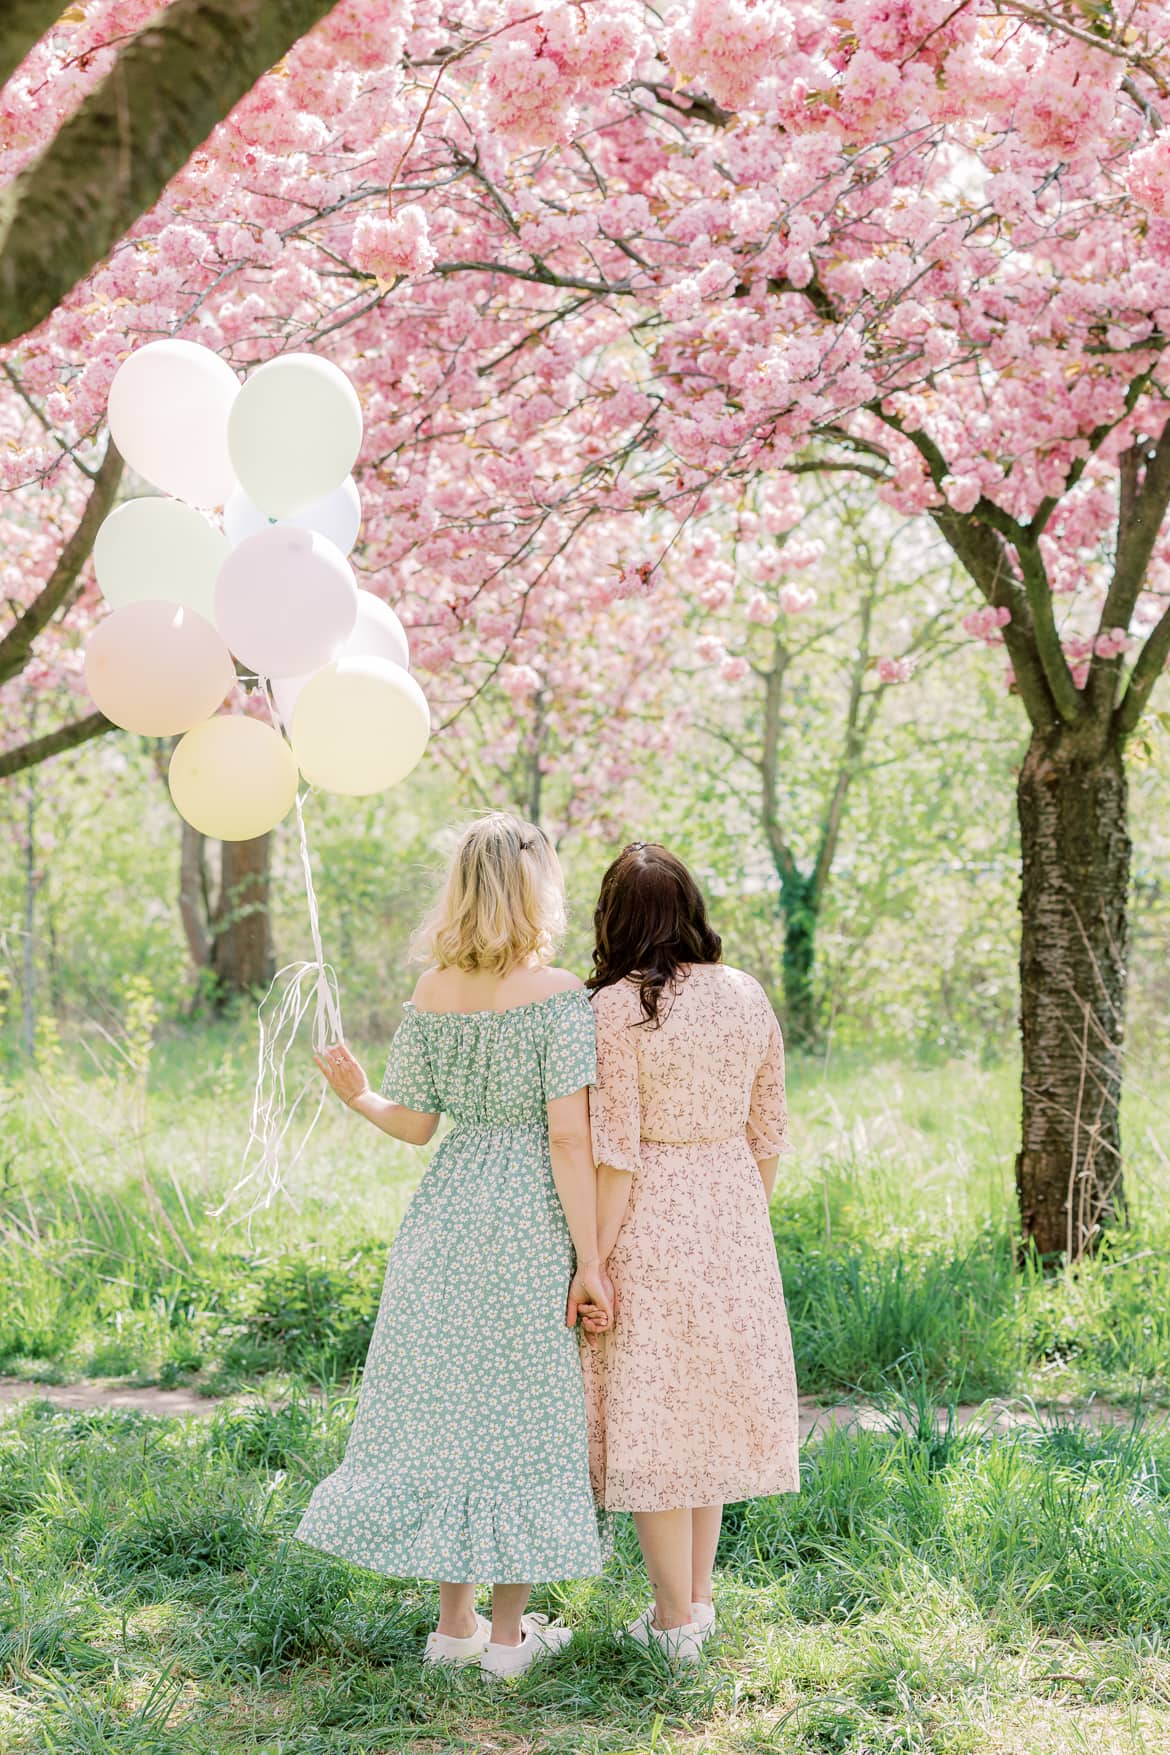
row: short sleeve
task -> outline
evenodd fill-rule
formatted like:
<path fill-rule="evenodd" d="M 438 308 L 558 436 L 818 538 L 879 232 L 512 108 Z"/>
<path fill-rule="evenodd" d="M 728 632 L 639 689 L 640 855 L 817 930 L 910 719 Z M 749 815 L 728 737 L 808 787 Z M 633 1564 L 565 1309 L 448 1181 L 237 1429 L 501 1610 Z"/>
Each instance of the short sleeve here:
<path fill-rule="evenodd" d="M 560 1003 L 546 1007 L 545 1035 L 542 1059 L 542 1075 L 545 1100 L 552 1101 L 591 1085 L 596 1074 L 595 1028 L 591 1007 L 584 989 L 567 990 Z"/>
<path fill-rule="evenodd" d="M 441 1106 L 434 1086 L 424 1029 L 414 1009 L 407 1009 L 393 1039 L 380 1092 L 391 1101 L 421 1113 L 436 1114 Z"/>
<path fill-rule="evenodd" d="M 602 998 L 595 1010 L 597 1029 L 597 1078 L 590 1094 L 590 1124 L 595 1161 L 636 1175 L 640 1170 L 641 1109 L 637 1052 L 634 1030 L 628 1019 Z"/>
<path fill-rule="evenodd" d="M 763 1058 L 756 1072 L 753 1084 L 746 1132 L 749 1148 L 757 1160 L 770 1158 L 789 1151 L 785 1089 L 784 1050 L 779 1026 L 769 1004 L 768 1010 L 768 1041 Z"/>

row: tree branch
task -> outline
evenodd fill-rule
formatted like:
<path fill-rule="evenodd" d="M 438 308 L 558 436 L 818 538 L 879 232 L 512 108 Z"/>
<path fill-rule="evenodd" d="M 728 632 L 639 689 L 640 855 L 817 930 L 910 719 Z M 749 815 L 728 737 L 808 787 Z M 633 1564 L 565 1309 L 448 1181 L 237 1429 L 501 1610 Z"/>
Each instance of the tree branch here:
<path fill-rule="evenodd" d="M 1098 625 L 1098 634 L 1116 627 L 1128 628 L 1170 500 L 1170 434 L 1165 433 L 1155 449 L 1147 441 L 1134 444 L 1119 459 L 1120 482 L 1118 532 L 1113 573 Z M 1094 652 L 1086 691 L 1093 713 L 1103 716 L 1113 710 L 1122 657 L 1103 658 Z M 1144 478 L 1138 481 L 1143 460 L 1145 464 Z"/>
<path fill-rule="evenodd" d="M 1130 736 L 1144 712 L 1155 684 L 1170 660 L 1170 608 L 1164 613 L 1147 640 L 1131 672 L 1128 686 L 1114 716 L 1114 722 L 1118 735 L 1123 741 Z"/>
<path fill-rule="evenodd" d="M 99 528 L 111 507 L 122 476 L 123 463 L 111 440 L 98 471 L 83 514 L 72 536 L 63 548 L 51 575 L 34 600 L 0 640 L 0 686 L 20 673 L 30 660 L 33 643 L 60 608 L 68 606 L 77 594 L 80 571 L 91 552 Z"/>
<path fill-rule="evenodd" d="M 331 7 L 335 0 L 177 0 L 124 48 L 106 79 L 85 100 L 39 157 L 4 190 L 0 206 L 0 343 L 18 338 L 41 322 L 143 214 L 230 109 Z"/>
<path fill-rule="evenodd" d="M 0 754 L 0 779 L 4 779 L 38 765 L 42 762 L 116 728 L 102 713 L 94 712 L 86 717 Z"/>

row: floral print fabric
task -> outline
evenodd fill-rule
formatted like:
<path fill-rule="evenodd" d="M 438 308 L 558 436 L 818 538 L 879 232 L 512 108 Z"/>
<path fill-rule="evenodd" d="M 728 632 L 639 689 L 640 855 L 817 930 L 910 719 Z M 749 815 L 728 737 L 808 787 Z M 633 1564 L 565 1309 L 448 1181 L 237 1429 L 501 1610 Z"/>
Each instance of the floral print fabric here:
<path fill-rule="evenodd" d="M 628 1208 L 609 1265 L 617 1295 L 617 1324 L 594 1353 L 583 1346 L 594 1484 L 599 1502 L 611 1509 L 652 1510 L 712 1504 L 799 1488 L 797 1391 L 788 1322 L 766 1199 L 755 1160 L 788 1150 L 780 1031 L 765 994 L 751 976 L 723 965 L 694 965 L 661 1002 L 659 1028 L 644 1025 L 636 983 L 623 982 L 594 995 L 599 1076 L 589 1099 L 595 1158 L 632 1174 Z"/>
<path fill-rule="evenodd" d="M 297 1532 L 300 1540 L 385 1574 L 452 1581 L 516 1582 L 594 1575 L 602 1569 L 605 1520 L 596 1511 L 590 1487 L 585 1409 L 576 1337 L 563 1323 L 574 1253 L 551 1173 L 545 1103 L 589 1084 L 595 1076 L 594 1027 L 588 999 L 579 988 L 509 1011 L 448 1014 L 407 1009 L 392 1046 L 382 1093 L 415 1110 L 449 1114 L 454 1122 L 427 1169 L 395 1239 L 345 1459 L 315 1490 Z"/>

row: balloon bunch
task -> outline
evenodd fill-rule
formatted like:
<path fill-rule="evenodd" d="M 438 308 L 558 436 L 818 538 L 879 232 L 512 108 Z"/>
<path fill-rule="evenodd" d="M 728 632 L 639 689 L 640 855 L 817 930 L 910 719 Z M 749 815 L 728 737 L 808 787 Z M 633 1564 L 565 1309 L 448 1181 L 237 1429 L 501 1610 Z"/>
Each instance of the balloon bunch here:
<path fill-rule="evenodd" d="M 250 839 L 276 826 L 296 801 L 299 773 L 313 786 L 359 797 L 397 784 L 416 766 L 426 748 L 430 726 L 426 697 L 410 675 L 407 635 L 393 610 L 357 585 L 347 557 L 357 538 L 362 510 L 351 473 L 362 439 L 362 414 L 355 390 L 338 366 L 309 354 L 282 355 L 255 370 L 243 383 L 217 354 L 193 342 L 164 339 L 130 354 L 114 377 L 109 396 L 110 435 L 127 464 L 162 494 L 123 502 L 105 519 L 94 546 L 95 571 L 111 612 L 93 630 L 85 654 L 85 680 L 97 707 L 118 726 L 149 736 L 179 736 L 169 768 L 170 791 L 178 812 L 204 834 L 226 840 Z M 236 682 L 237 668 L 265 689 L 277 723 L 218 711 Z M 223 506 L 222 531 L 204 511 Z"/>

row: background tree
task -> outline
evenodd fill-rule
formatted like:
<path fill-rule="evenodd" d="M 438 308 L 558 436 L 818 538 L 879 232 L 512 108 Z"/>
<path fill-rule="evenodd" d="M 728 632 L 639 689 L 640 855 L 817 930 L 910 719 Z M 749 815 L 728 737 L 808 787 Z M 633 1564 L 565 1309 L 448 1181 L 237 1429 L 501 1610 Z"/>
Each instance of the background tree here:
<path fill-rule="evenodd" d="M 732 541 L 709 531 L 704 584 L 696 596 L 697 656 L 720 677 L 700 725 L 731 761 L 731 774 L 772 866 L 782 933 L 785 1032 L 795 1045 L 814 1046 L 821 1035 L 816 973 L 817 930 L 831 882 L 852 789 L 866 767 L 871 739 L 892 684 L 909 683 L 915 672 L 952 648 L 958 617 L 953 569 L 906 525 L 857 490 L 839 485 L 822 493 L 805 512 L 793 484 L 788 506 L 774 502 L 764 524 L 753 511 L 742 512 Z"/>

